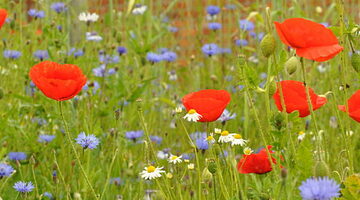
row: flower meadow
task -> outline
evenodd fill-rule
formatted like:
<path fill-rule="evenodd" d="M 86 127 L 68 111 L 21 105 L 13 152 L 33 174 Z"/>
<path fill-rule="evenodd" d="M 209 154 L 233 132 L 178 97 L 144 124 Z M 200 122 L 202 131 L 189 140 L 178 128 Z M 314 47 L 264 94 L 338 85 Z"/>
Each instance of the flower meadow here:
<path fill-rule="evenodd" d="M 329 1 L 204 1 L 200 4 L 190 1 L 139 1 L 133 0 L 117 2 L 110 0 L 102 4 L 89 1 L 34 1 L 30 5 L 22 1 L 8 0 L 0 4 L 0 107 L 0 199 L 89 199 L 146 200 L 171 199 L 178 200 L 195 199 L 238 200 L 249 199 L 360 200 L 360 137 L 358 133 L 360 120 L 360 86 L 358 76 L 360 69 L 360 31 L 357 3 L 339 0 Z"/>

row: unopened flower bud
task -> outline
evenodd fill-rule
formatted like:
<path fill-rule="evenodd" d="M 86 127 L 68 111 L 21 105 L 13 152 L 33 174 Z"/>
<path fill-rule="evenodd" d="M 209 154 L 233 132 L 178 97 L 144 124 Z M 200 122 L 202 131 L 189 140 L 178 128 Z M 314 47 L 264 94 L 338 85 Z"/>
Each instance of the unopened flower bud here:
<path fill-rule="evenodd" d="M 274 53 L 276 45 L 275 39 L 273 35 L 271 34 L 267 34 L 262 40 L 260 44 L 260 46 L 262 53 L 265 57 L 268 57 Z"/>
<path fill-rule="evenodd" d="M 353 67 L 356 72 L 360 72 L 360 54 L 358 53 L 353 53 L 351 57 L 351 63 Z"/>
<path fill-rule="evenodd" d="M 314 171 L 313 173 L 315 177 L 321 177 L 328 176 L 330 175 L 329 168 L 325 162 L 321 160 L 319 161 L 317 161 L 314 167 Z"/>
<path fill-rule="evenodd" d="M 217 169 L 216 163 L 213 161 L 211 161 L 208 165 L 208 169 L 210 173 L 215 174 Z"/>
<path fill-rule="evenodd" d="M 291 75 L 296 72 L 297 69 L 300 64 L 300 63 L 297 57 L 293 56 L 285 62 L 285 68 L 288 74 Z"/>

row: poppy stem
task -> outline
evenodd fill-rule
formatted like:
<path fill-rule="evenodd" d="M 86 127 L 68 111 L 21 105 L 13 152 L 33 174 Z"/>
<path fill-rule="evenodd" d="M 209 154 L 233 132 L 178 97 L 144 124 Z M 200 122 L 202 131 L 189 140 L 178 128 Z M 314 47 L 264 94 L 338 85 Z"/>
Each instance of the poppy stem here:
<path fill-rule="evenodd" d="M 70 135 L 69 129 L 65 119 L 64 116 L 63 112 L 62 101 L 59 101 L 59 107 L 60 113 L 63 123 L 65 127 L 65 133 L 68 140 L 71 146 L 75 156 L 75 158 L 79 165 L 81 171 L 83 175 L 95 198 L 96 199 L 98 200 L 98 196 L 95 191 L 91 184 L 89 179 L 84 169 L 82 164 L 81 163 L 79 156 L 74 145 L 72 141 L 73 141 Z"/>
<path fill-rule="evenodd" d="M 313 109 L 312 102 L 310 96 L 309 87 L 307 83 L 305 67 L 304 60 L 301 56 L 300 62 L 301 62 L 302 71 L 304 86 L 305 86 L 307 102 L 311 116 L 312 120 L 314 123 L 316 134 L 316 148 L 319 161 L 320 160 L 322 159 L 321 156 L 321 144 L 319 132 L 318 126 L 317 124 L 315 115 Z"/>

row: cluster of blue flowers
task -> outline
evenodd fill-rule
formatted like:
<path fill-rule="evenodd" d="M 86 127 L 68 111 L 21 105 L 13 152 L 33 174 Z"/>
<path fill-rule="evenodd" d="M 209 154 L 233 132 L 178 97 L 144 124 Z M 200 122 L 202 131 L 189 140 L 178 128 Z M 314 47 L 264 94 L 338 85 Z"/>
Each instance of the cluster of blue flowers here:
<path fill-rule="evenodd" d="M 177 55 L 176 53 L 172 51 L 168 51 L 167 49 L 160 49 L 160 54 L 151 52 L 147 53 L 146 58 L 149 62 L 153 64 L 162 61 L 173 62 L 177 59 Z"/>

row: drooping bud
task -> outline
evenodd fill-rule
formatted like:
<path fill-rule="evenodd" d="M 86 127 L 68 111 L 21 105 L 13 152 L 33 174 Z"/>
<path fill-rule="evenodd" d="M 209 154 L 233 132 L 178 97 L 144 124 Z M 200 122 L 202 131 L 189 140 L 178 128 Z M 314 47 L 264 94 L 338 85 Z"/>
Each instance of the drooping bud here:
<path fill-rule="evenodd" d="M 317 161 L 314 167 L 314 169 L 313 173 L 315 177 L 321 177 L 328 176 L 330 175 L 330 171 L 328 166 L 327 165 L 324 161 L 320 160 L 321 161 Z"/>
<path fill-rule="evenodd" d="M 300 63 L 297 57 L 295 56 L 293 56 L 285 62 L 285 68 L 288 74 L 291 75 L 296 72 L 297 69 L 300 64 Z"/>
<path fill-rule="evenodd" d="M 260 46 L 262 53 L 265 57 L 268 57 L 274 53 L 276 45 L 275 39 L 273 35 L 271 34 L 267 34 L 262 40 L 260 44 Z"/>
<path fill-rule="evenodd" d="M 360 72 L 360 54 L 358 53 L 353 53 L 351 57 L 351 63 L 353 67 L 356 72 Z"/>

